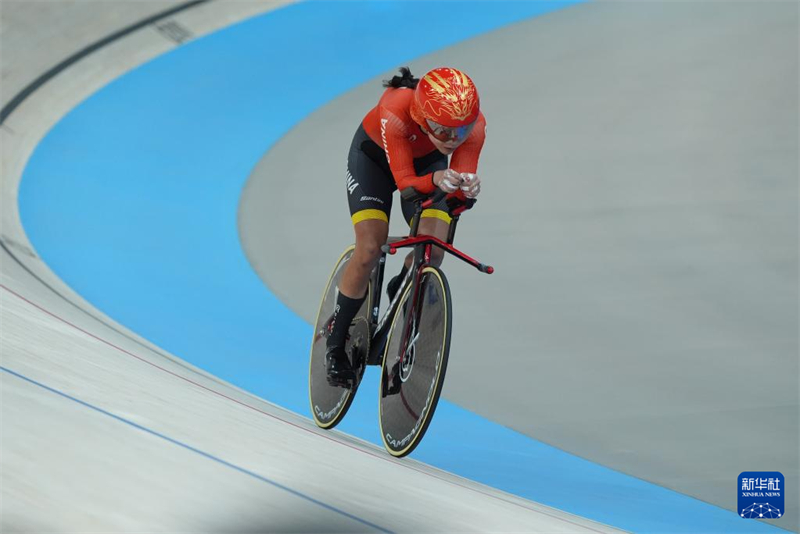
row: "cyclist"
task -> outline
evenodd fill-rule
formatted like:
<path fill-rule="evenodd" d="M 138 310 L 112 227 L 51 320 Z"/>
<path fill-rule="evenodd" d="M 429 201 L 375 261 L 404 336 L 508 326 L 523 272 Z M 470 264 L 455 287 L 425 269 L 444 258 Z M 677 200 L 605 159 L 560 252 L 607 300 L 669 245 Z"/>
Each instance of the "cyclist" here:
<path fill-rule="evenodd" d="M 355 249 L 339 282 L 331 329 L 326 348 L 326 368 L 331 383 L 355 379 L 355 373 L 344 349 L 349 326 L 366 298 L 369 277 L 381 254 L 381 246 L 387 242 L 393 191 L 412 187 L 421 193 L 430 193 L 437 189 L 472 199 L 480 193 L 480 180 L 476 174 L 478 161 L 485 137 L 485 119 L 479 108 L 479 97 L 473 82 L 465 73 L 453 68 L 433 69 L 420 79 L 414 78 L 408 68 L 400 68 L 401 75 L 384 82 L 385 91 L 376 106 L 367 113 L 356 132 L 349 151 L 346 181 L 349 207 L 356 238 Z M 446 240 L 450 221 L 445 200 L 422 212 L 418 233 Z M 409 254 L 400 273 L 387 283 L 388 298 L 393 299 L 413 259 Z M 410 222 L 414 211 L 413 203 L 400 201 L 405 220 Z M 434 247 L 430 261 L 437 266 L 441 264 L 443 253 Z"/>

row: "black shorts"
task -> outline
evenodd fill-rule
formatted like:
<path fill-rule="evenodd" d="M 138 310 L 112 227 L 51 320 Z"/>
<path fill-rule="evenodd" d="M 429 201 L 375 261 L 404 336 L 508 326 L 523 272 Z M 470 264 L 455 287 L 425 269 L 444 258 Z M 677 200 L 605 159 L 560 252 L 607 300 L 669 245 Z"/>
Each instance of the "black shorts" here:
<path fill-rule="evenodd" d="M 354 136 L 349 152 L 346 179 L 347 194 L 351 218 L 354 224 L 364 220 L 373 219 L 388 221 L 391 210 L 393 193 L 397 188 L 383 148 L 372 141 L 361 124 Z M 413 161 L 417 176 L 428 174 L 437 170 L 445 170 L 448 166 L 448 157 L 435 150 L 430 153 Z M 450 222 L 445 199 L 423 211 L 422 217 L 433 217 Z M 414 213 L 414 204 L 401 199 L 401 206 L 405 222 L 410 223 Z"/>

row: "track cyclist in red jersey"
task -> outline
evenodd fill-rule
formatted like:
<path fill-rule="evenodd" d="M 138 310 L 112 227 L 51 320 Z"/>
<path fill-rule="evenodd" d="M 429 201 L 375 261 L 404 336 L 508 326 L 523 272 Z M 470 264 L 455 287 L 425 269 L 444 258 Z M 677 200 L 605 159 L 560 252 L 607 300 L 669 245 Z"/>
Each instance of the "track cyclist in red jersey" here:
<path fill-rule="evenodd" d="M 333 321 L 327 342 L 325 359 L 327 374 L 332 379 L 354 379 L 355 373 L 345 351 L 346 338 L 350 324 L 365 300 L 370 274 L 381 256 L 381 246 L 387 242 L 393 191 L 412 187 L 421 193 L 431 193 L 437 188 L 464 198 L 474 198 L 479 194 L 481 183 L 477 175 L 477 165 L 485 137 L 485 119 L 480 110 L 478 93 L 472 81 L 465 73 L 453 68 L 435 68 L 419 79 L 413 77 L 408 68 L 400 68 L 401 75 L 384 82 L 385 91 L 376 106 L 368 112 L 356 132 L 349 151 L 346 183 L 349 207 L 356 237 L 355 248 L 337 287 Z M 445 198 L 422 213 L 418 232 L 443 240 L 447 238 L 450 221 Z M 400 273 L 387 283 L 390 301 L 399 288 L 413 258 L 409 254 Z M 405 221 L 410 221 L 414 212 L 414 203 L 401 200 Z M 443 252 L 434 246 L 430 263 L 437 267 L 441 264 Z"/>

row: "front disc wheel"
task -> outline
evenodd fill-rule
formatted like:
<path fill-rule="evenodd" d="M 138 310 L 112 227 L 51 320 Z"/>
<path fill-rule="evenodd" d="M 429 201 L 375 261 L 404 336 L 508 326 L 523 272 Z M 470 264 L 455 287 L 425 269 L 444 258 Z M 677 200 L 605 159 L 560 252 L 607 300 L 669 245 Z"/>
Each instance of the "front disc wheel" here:
<path fill-rule="evenodd" d="M 449 354 L 452 320 L 451 298 L 448 283 L 442 271 L 432 266 L 425 266 L 421 272 L 419 296 L 414 303 L 411 283 L 405 290 L 389 331 L 382 365 L 379 418 L 383 443 L 387 451 L 395 457 L 402 457 L 411 453 L 421 441 L 433 417 L 443 386 Z"/>

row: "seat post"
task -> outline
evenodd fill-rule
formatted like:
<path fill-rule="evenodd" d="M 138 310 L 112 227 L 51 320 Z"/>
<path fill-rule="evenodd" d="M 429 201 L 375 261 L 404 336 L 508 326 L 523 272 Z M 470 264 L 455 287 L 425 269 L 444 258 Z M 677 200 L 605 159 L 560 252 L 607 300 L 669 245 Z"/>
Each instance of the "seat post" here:
<path fill-rule="evenodd" d="M 454 239 L 457 225 L 461 215 L 457 215 L 452 218 L 449 228 L 447 240 L 447 244 L 453 245 Z"/>
<path fill-rule="evenodd" d="M 422 210 L 421 202 L 416 204 L 416 210 L 412 222 L 410 232 L 410 237 L 417 237 L 418 228 L 421 216 Z"/>

